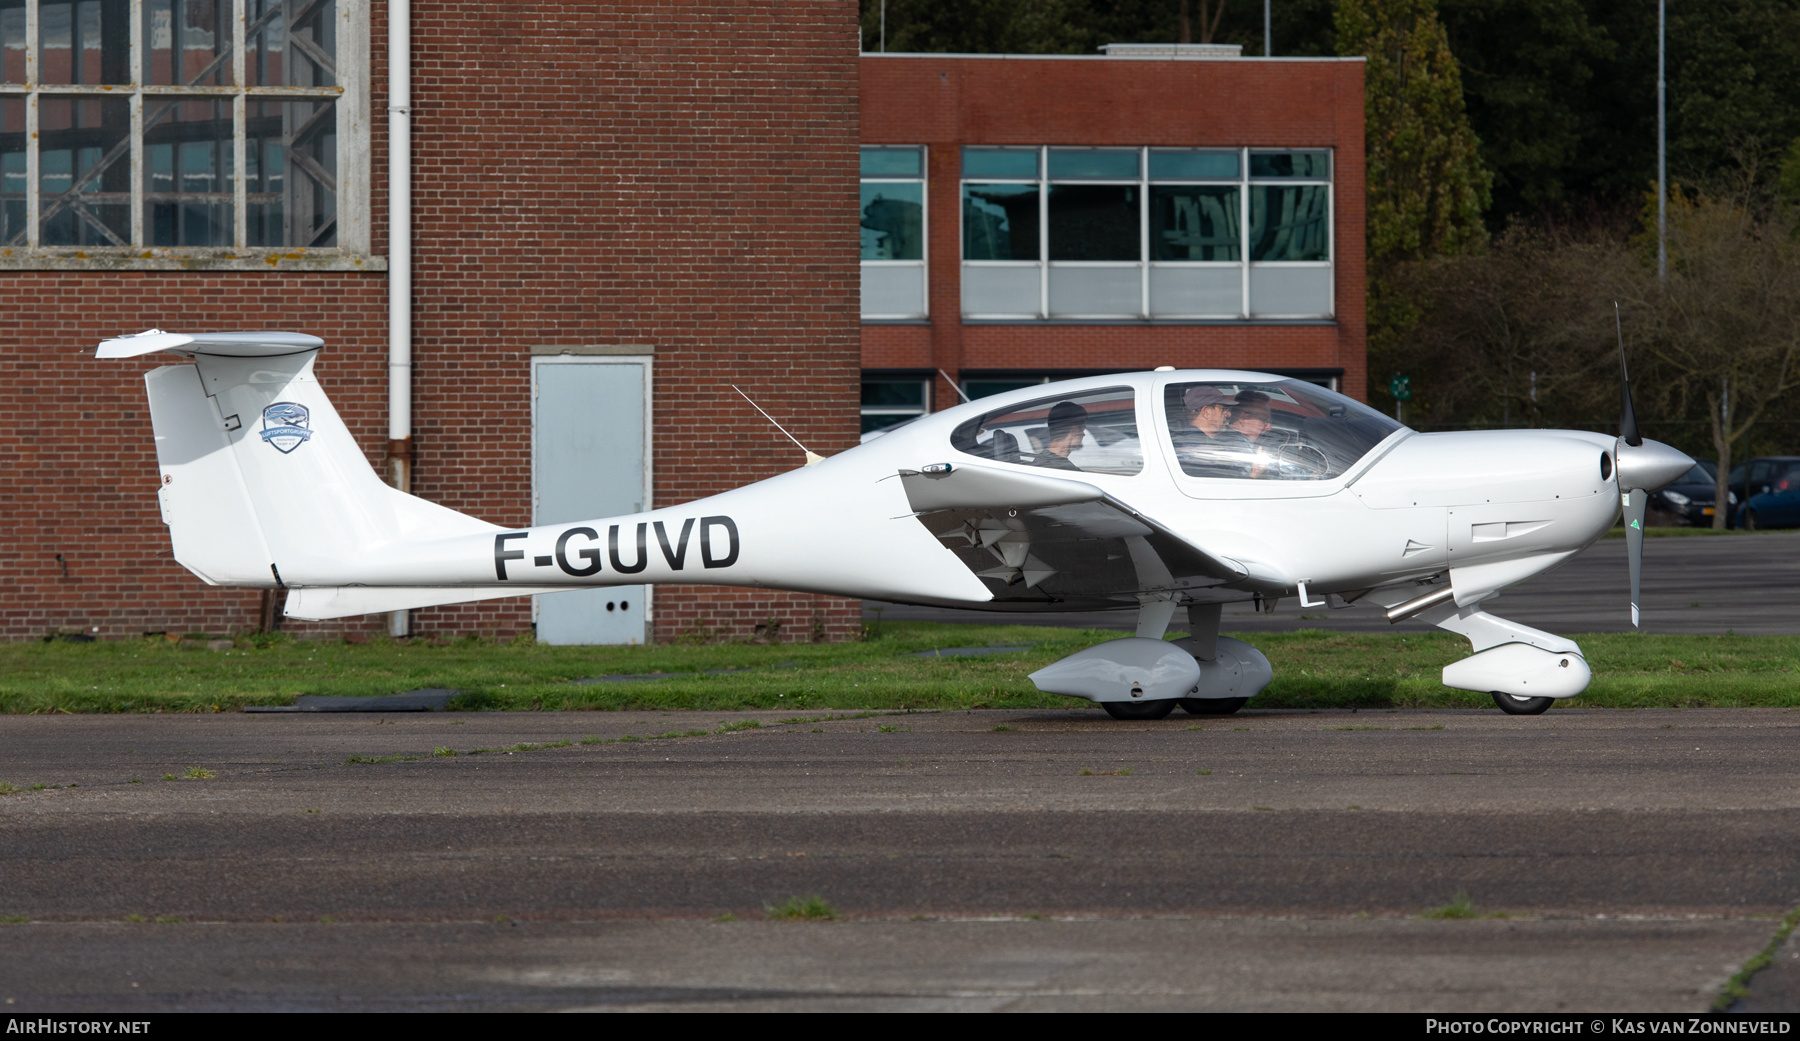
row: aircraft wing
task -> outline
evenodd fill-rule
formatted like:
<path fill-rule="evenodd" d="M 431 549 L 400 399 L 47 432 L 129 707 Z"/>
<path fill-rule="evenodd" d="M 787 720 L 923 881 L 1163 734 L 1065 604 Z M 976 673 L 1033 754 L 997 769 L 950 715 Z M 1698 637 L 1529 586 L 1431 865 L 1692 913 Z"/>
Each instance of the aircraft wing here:
<path fill-rule="evenodd" d="M 1193 590 L 1236 583 L 1248 577 L 1242 566 L 1214 555 L 1091 484 L 1075 479 L 960 464 L 940 472 L 901 471 L 901 479 L 916 518 L 987 585 L 997 600 L 1023 604 L 1089 601 L 1111 606 L 1137 602 L 1138 593 Z"/>

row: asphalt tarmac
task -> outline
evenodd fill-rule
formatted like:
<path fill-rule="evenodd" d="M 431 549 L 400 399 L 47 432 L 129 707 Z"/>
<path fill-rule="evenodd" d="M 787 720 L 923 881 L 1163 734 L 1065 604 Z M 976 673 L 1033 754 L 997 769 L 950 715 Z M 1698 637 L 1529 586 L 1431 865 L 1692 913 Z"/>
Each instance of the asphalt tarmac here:
<path fill-rule="evenodd" d="M 1561 710 L 1522 719 L 1491 712 L 1266 712 L 1124 724 L 1087 710 L 864 715 L 783 723 L 772 713 L 549 713 L 0 717 L 0 777 L 21 791 L 0 798 L 0 989 L 5 1011 L 409 1009 L 1581 1010 L 1702 1011 L 1800 901 L 1800 710 Z M 1800 1011 L 1800 959 L 1785 957 L 1753 979 L 1748 1002 Z M 766 921 L 768 906 L 817 894 L 846 917 L 842 921 Z M 1420 917 L 1449 906 L 1476 917 Z"/>
<path fill-rule="evenodd" d="M 1645 539 L 1641 603 L 1644 632 L 1761 635 L 1800 633 L 1800 532 L 1769 532 L 1714 536 L 1664 536 Z M 1561 566 L 1524 582 L 1488 602 L 1490 612 L 1554 633 L 1630 632 L 1628 573 L 1624 539 L 1603 539 Z M 1410 621 L 1391 626 L 1379 610 L 1363 607 L 1303 609 L 1292 597 L 1278 602 L 1273 613 L 1257 613 L 1250 603 L 1226 605 L 1221 627 L 1228 632 L 1265 632 L 1310 629 L 1375 632 L 1428 630 L 1430 626 Z M 1135 628 L 1135 611 L 1068 613 L 985 612 L 890 605 L 865 601 L 865 619 L 1052 625 L 1118 629 Z"/>

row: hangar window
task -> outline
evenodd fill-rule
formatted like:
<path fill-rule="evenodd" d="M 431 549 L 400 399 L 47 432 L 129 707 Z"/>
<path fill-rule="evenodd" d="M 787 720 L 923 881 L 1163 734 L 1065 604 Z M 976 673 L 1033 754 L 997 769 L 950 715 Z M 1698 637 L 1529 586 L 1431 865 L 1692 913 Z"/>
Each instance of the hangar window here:
<path fill-rule="evenodd" d="M 925 149 L 912 146 L 873 146 L 861 148 L 861 311 L 864 319 L 920 319 L 927 316 L 925 232 Z"/>
<path fill-rule="evenodd" d="M 1317 480 L 1338 477 L 1377 444 L 1402 427 L 1397 421 L 1349 398 L 1303 380 L 1289 379 L 1272 382 L 1189 382 L 1168 384 L 1164 393 L 1164 408 L 1172 449 L 1183 472 L 1192 477 L 1282 480 Z"/>
<path fill-rule="evenodd" d="M 0 249 L 10 250 L 7 267 L 269 267 L 268 257 L 302 252 L 305 267 L 361 266 L 367 250 L 367 0 L 0 0 Z"/>
<path fill-rule="evenodd" d="M 993 411 L 959 426 L 952 433 L 953 448 L 965 453 L 991 460 L 1065 471 L 1130 475 L 1142 470 L 1142 453 L 1136 418 L 1134 393 L 1130 388 L 1120 387 L 1044 398 Z"/>
<path fill-rule="evenodd" d="M 975 320 L 1239 320 L 1259 318 L 1330 318 L 1333 312 L 1331 152 L 1321 150 L 1166 148 L 1023 148 L 965 147 L 962 153 L 962 296 L 964 317 Z"/>

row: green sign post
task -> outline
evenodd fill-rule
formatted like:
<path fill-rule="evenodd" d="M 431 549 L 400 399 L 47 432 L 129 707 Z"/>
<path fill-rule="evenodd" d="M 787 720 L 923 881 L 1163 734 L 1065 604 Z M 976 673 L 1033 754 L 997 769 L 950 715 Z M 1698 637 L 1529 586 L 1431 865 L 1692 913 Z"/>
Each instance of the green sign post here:
<path fill-rule="evenodd" d="M 1396 420 L 1403 422 L 1403 403 L 1411 398 L 1410 377 L 1403 375 L 1397 375 L 1390 381 L 1389 390 L 1395 402 L 1395 412 Z"/>

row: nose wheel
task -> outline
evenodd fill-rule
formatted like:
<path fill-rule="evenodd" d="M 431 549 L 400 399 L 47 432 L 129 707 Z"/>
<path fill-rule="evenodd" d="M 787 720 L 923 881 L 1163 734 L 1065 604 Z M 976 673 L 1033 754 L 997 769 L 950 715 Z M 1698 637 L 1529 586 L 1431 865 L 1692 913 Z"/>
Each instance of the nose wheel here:
<path fill-rule="evenodd" d="M 1508 715 L 1536 715 L 1544 713 L 1552 704 L 1555 699 L 1548 697 L 1522 697 L 1493 691 L 1492 696 L 1500 709 Z"/>

